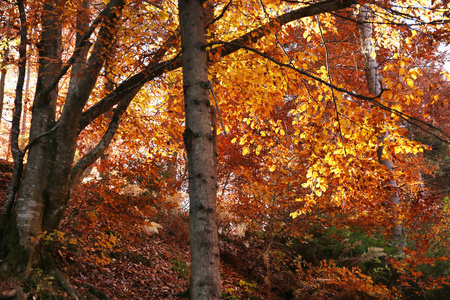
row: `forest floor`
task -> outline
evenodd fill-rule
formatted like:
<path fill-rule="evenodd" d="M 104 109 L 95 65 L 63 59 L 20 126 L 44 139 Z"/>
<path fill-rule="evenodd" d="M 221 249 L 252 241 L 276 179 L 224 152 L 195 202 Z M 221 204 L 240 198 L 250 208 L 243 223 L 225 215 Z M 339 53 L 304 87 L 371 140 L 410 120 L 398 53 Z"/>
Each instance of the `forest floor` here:
<path fill-rule="evenodd" d="M 189 283 L 190 257 L 189 248 L 189 225 L 187 212 L 150 201 L 148 196 L 134 197 L 112 191 L 99 182 L 81 184 L 73 194 L 67 213 L 61 225 L 60 231 L 47 233 L 43 236 L 44 242 L 52 243 L 53 255 L 60 269 L 86 299 L 178 299 L 187 298 Z M 222 290 L 224 299 L 289 299 L 293 297 L 294 287 L 299 285 L 293 274 L 296 267 L 276 266 L 279 272 L 267 274 L 267 266 L 260 255 L 264 250 L 264 243 L 258 238 L 239 238 L 234 235 L 220 236 Z M 61 299 L 65 295 L 55 286 L 53 277 L 41 274 L 39 285 L 28 287 L 31 294 L 36 295 L 40 299 Z M 4 199 L 12 169 L 12 164 L 0 161 L 0 198 Z"/>

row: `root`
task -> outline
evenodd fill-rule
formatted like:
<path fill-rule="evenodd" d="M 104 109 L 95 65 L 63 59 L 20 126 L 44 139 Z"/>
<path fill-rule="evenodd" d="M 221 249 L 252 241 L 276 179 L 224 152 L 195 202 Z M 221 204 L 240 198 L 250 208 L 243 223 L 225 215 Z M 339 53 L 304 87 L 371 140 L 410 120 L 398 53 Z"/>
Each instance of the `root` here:
<path fill-rule="evenodd" d="M 49 275 L 51 275 L 60 285 L 65 292 L 71 297 L 77 300 L 86 300 L 78 291 L 65 277 L 59 269 L 53 266 L 52 266 L 49 271 Z"/>
<path fill-rule="evenodd" d="M 6 286 L 2 284 L 0 287 L 0 300 L 24 300 L 26 299 L 26 295 L 25 295 L 21 286 L 11 284 L 11 286 Z"/>

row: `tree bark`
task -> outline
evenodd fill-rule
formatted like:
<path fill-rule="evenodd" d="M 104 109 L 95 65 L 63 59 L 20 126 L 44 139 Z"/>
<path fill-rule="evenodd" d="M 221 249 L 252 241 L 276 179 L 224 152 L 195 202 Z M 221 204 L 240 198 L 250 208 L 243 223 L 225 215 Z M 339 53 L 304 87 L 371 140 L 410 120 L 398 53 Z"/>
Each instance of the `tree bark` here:
<path fill-rule="evenodd" d="M 381 94 L 381 85 L 378 72 L 378 65 L 376 60 L 375 49 L 373 44 L 372 31 L 372 26 L 369 22 L 370 18 L 370 9 L 365 5 L 361 5 L 357 17 L 358 26 L 361 42 L 361 48 L 364 60 L 365 74 L 367 82 L 367 86 L 370 94 L 377 95 Z M 392 241 L 394 246 L 401 252 L 401 249 L 404 245 L 404 232 L 402 224 L 395 218 L 393 219 L 394 224 L 392 230 Z M 394 205 L 394 214 L 397 212 L 400 205 L 399 195 L 397 189 L 397 184 L 396 180 L 391 179 L 389 183 L 391 190 L 390 202 Z M 383 165 L 392 173 L 394 172 L 394 165 L 392 159 L 387 159 L 383 158 L 384 145 L 381 145 L 377 150 L 378 162 Z M 387 130 L 379 136 L 379 142 L 382 143 L 389 138 L 389 133 Z"/>
<path fill-rule="evenodd" d="M 206 43 L 205 30 L 205 13 L 202 0 L 180 0 L 179 5 L 181 40 L 183 51 L 182 61 L 183 69 L 183 80 L 186 122 L 185 131 L 183 135 L 188 157 L 190 212 L 191 279 L 190 287 L 191 299 L 221 299 L 220 267 L 216 209 L 217 160 L 217 151 L 215 147 L 216 132 L 212 129 L 216 127 L 212 122 L 211 107 L 209 96 L 208 64 L 206 51 L 202 46 Z"/>
<path fill-rule="evenodd" d="M 3 113 L 4 98 L 6 81 L 7 69 L 8 71 L 9 53 L 9 46 L 10 30 L 11 26 L 8 24 L 7 28 L 6 37 L 6 47 L 4 50 L 2 63 L 0 65 L 1 74 L 0 75 L 0 122 L 1 124 L 2 111 Z"/>
<path fill-rule="evenodd" d="M 27 165 L 21 177 L 22 166 L 15 166 L 14 175 L 18 182 L 13 182 L 9 190 L 7 202 L 14 203 L 14 210 L 2 210 L 2 226 L 0 234 L 0 256 L 3 268 L 9 269 L 13 273 L 27 276 L 33 267 L 39 266 L 45 255 L 40 254 L 39 235 L 45 231 L 49 232 L 57 228 L 66 208 L 70 193 L 72 169 L 78 134 L 77 126 L 83 109 L 93 89 L 111 44 L 110 33 L 117 29 L 117 11 L 123 7 L 123 0 L 113 0 L 108 4 L 97 39 L 90 57 L 86 59 L 90 44 L 85 44 L 72 68 L 71 78 L 64 108 L 60 118 L 56 120 L 57 87 L 56 83 L 61 72 L 61 34 L 62 22 L 60 17 L 64 4 L 63 0 L 54 0 L 44 3 L 42 15 L 42 34 L 38 45 L 39 55 L 39 67 L 35 98 L 33 103 L 30 133 L 30 142 L 25 150 L 20 150 L 16 142 L 20 123 L 16 127 L 12 141 L 15 154 L 15 161 L 21 163 L 26 150 L 29 149 Z M 85 21 L 78 24 L 79 30 L 84 30 L 88 23 L 88 13 Z M 20 101 L 16 101 L 16 112 L 19 108 Z M 12 121 L 20 120 L 20 114 Z M 83 5 L 89 5 L 86 0 Z M 79 34 L 77 40 L 81 43 Z M 16 99 L 21 100 L 20 94 Z"/>

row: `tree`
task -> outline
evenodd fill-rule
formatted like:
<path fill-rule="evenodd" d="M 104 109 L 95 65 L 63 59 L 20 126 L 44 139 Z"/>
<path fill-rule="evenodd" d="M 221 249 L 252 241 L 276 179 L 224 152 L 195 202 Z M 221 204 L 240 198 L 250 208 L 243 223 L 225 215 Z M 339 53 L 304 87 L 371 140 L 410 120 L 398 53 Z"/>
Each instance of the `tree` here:
<path fill-rule="evenodd" d="M 18 6 L 21 17 L 21 40 L 19 81 L 16 90 L 16 101 L 12 132 L 12 148 L 15 165 L 13 181 L 9 188 L 7 199 L 2 211 L 1 253 L 5 267 L 13 272 L 28 276 L 35 265 L 40 265 L 43 261 L 52 267 L 51 260 L 39 243 L 39 235 L 43 232 L 55 230 L 64 214 L 71 189 L 80 175 L 82 161 L 72 170 L 72 165 L 77 144 L 78 124 L 83 109 L 94 87 L 108 53 L 106 50 L 112 45 L 111 32 L 117 31 L 117 19 L 123 7 L 123 1 L 112 1 L 100 15 L 96 23 L 101 23 L 101 28 L 89 59 L 85 61 L 90 45 L 86 41 L 95 27 L 91 27 L 85 34 L 77 36 L 77 47 L 68 65 L 61 67 L 61 38 L 62 24 L 60 20 L 64 5 L 62 1 L 46 2 L 42 8 L 42 29 L 39 47 L 39 70 L 30 131 L 30 142 L 25 149 L 21 150 L 18 144 L 20 115 L 22 97 L 21 93 L 25 74 L 27 29 L 24 3 L 19 1 Z M 57 121 L 56 112 L 59 81 L 73 63 L 71 79 L 63 111 Z M 27 165 L 22 175 L 23 157 L 28 149 Z M 79 24 L 78 30 L 86 30 L 87 19 L 83 19 Z M 86 17 L 82 11 L 80 15 Z"/>
<path fill-rule="evenodd" d="M 183 64 L 183 83 L 186 121 L 186 125 L 183 136 L 188 158 L 190 213 L 191 282 L 190 289 L 191 299 L 221 299 L 220 269 L 216 206 L 217 168 L 217 144 L 216 113 L 214 107 L 210 104 L 209 95 L 211 84 L 208 78 L 208 64 L 207 53 L 203 47 L 206 43 L 205 30 L 205 12 L 202 0 L 190 1 L 180 0 L 179 5 L 181 40 Z"/>
<path fill-rule="evenodd" d="M 5 92 L 6 78 L 7 70 L 7 66 L 9 58 L 9 44 L 10 30 L 10 26 L 8 26 L 7 28 L 6 35 L 5 33 L 6 40 L 4 41 L 0 51 L 1 51 L 2 63 L 1 62 L 0 87 L 0 119 L 3 112 L 4 100 Z"/>
<path fill-rule="evenodd" d="M 382 93 L 381 82 L 378 75 L 378 65 L 376 59 L 376 53 L 373 45 L 372 32 L 372 28 L 369 22 L 370 9 L 365 5 L 360 5 L 357 17 L 358 27 L 361 40 L 361 50 L 364 60 L 364 67 L 369 93 L 373 95 L 381 95 Z M 392 237 L 393 243 L 400 253 L 405 245 L 404 240 L 404 235 L 403 226 L 396 216 L 393 218 Z M 389 184 L 392 190 L 391 193 L 390 201 L 394 206 L 394 215 L 398 215 L 398 211 L 400 204 L 399 194 L 397 190 L 397 183 L 395 179 L 391 179 Z M 388 153 L 384 153 L 384 146 L 380 146 L 377 150 L 378 159 L 379 163 L 385 166 L 390 172 L 394 172 L 394 165 L 391 157 L 385 158 Z M 385 128 L 385 132 L 381 132 L 379 139 L 381 144 L 389 138 L 389 131 Z"/>

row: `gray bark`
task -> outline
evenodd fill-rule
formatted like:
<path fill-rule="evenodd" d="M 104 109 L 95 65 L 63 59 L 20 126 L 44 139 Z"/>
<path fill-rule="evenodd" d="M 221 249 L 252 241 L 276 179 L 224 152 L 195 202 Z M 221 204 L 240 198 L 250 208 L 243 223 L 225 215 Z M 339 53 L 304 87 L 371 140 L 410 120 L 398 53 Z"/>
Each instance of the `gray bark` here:
<path fill-rule="evenodd" d="M 211 113 L 211 106 L 209 98 L 209 90 L 207 52 L 201 47 L 206 43 L 205 32 L 205 14 L 202 0 L 180 0 L 179 5 L 181 40 L 183 51 L 182 61 L 183 67 L 183 80 L 186 122 L 186 128 L 183 136 L 188 156 L 188 163 L 190 210 L 190 239 L 191 261 L 191 280 L 190 287 L 191 299 L 221 299 L 220 267 L 216 209 L 217 165 L 216 167 L 217 152 L 215 145 L 216 133 L 213 129 L 215 125 Z"/>
<path fill-rule="evenodd" d="M 363 56 L 365 69 L 365 74 L 367 82 L 367 86 L 370 94 L 379 95 L 381 92 L 381 85 L 378 72 L 378 65 L 376 59 L 372 35 L 372 26 L 369 22 L 370 18 L 370 11 L 366 5 L 361 5 L 357 17 L 358 26 L 361 42 L 361 48 Z M 401 252 L 401 249 L 404 245 L 404 233 L 403 226 L 394 219 L 394 225 L 392 229 L 392 241 L 394 246 Z M 393 205 L 396 212 L 395 208 L 400 206 L 400 200 L 397 188 L 397 182 L 391 179 L 389 183 L 391 189 L 391 194 L 390 201 Z M 377 150 L 378 162 L 386 167 L 390 172 L 394 172 L 394 165 L 392 159 L 386 159 L 382 157 L 384 149 L 382 145 Z M 386 129 L 385 133 L 379 136 L 379 142 L 382 143 L 389 138 L 389 133 Z"/>
<path fill-rule="evenodd" d="M 43 231 L 51 231 L 57 229 L 66 207 L 70 194 L 71 175 L 78 133 L 77 126 L 83 109 L 93 89 L 105 60 L 108 48 L 112 45 L 110 33 L 117 27 L 117 9 L 122 9 L 123 0 L 112 0 L 103 13 L 102 23 L 92 54 L 86 59 L 90 45 L 82 41 L 87 37 L 78 35 L 77 39 L 81 48 L 76 50 L 79 56 L 74 56 L 70 84 L 64 107 L 60 119 L 56 120 L 57 83 L 62 73 L 60 61 L 61 47 L 61 31 L 62 25 L 59 17 L 64 1 L 58 0 L 45 2 L 43 9 L 41 38 L 38 45 L 39 55 L 39 68 L 35 99 L 33 103 L 30 133 L 30 142 L 25 150 L 20 150 L 17 143 L 20 115 L 14 117 L 13 122 L 19 120 L 13 130 L 12 149 L 16 152 L 14 158 L 21 163 L 26 150 L 29 150 L 26 168 L 21 178 L 21 166 L 17 166 L 13 175 L 17 178 L 17 182 L 12 184 L 9 190 L 7 202 L 14 203 L 14 211 L 2 209 L 2 230 L 0 234 L 0 258 L 3 262 L 3 267 L 10 268 L 13 272 L 25 275 L 46 256 L 39 253 L 39 240 L 35 238 Z M 86 19 L 78 24 L 80 31 L 87 28 L 88 16 L 86 12 Z M 16 101 L 16 111 L 20 112 L 20 101 Z M 84 5 L 87 10 L 89 2 L 85 0 Z M 20 94 L 16 99 L 21 100 Z"/>

